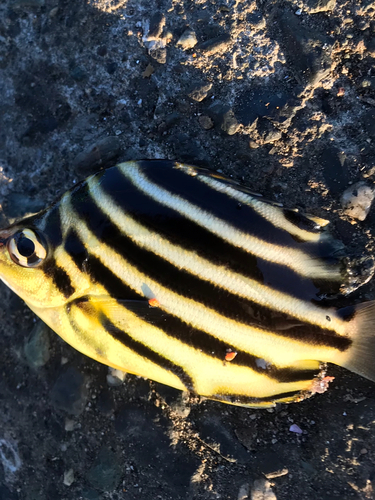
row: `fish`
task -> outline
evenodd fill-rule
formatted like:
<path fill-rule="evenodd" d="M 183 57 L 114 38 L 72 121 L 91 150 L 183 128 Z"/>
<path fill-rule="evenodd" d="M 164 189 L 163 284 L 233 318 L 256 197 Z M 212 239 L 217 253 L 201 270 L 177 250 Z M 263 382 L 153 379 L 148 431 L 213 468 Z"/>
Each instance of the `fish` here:
<path fill-rule="evenodd" d="M 48 208 L 0 230 L 0 279 L 26 302 L 29 308 L 70 345 L 82 353 L 105 365 L 210 399 L 239 406 L 265 408 L 281 403 L 296 402 L 326 390 L 333 377 L 327 376 L 327 362 L 338 365 L 375 382 L 375 329 L 375 300 L 353 305 L 346 297 L 370 279 L 373 273 L 373 257 L 351 258 L 342 243 L 331 235 L 326 219 L 302 213 L 265 199 L 248 188 L 216 172 L 168 160 L 145 160 L 122 163 L 89 176 L 64 194 Z M 345 301 L 343 308 L 333 305 L 338 297 Z"/>

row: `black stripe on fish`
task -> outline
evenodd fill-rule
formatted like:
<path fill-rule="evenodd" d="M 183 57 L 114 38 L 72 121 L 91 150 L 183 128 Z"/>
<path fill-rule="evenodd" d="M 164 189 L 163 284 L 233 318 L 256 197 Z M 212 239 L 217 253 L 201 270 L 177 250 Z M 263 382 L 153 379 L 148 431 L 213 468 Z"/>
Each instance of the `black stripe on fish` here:
<path fill-rule="evenodd" d="M 316 370 L 297 370 L 290 368 L 277 368 L 271 365 L 267 370 L 258 365 L 260 358 L 240 350 L 234 346 L 224 342 L 199 329 L 194 328 L 179 318 L 156 308 L 150 309 L 148 302 L 144 297 L 138 294 L 126 285 L 122 281 L 94 256 L 87 257 L 87 250 L 74 230 L 70 229 L 66 239 L 65 248 L 74 261 L 78 268 L 88 273 L 92 281 L 100 283 L 107 291 L 110 296 L 125 308 L 129 309 L 141 319 L 163 331 L 167 335 L 178 340 L 182 343 L 200 351 L 208 356 L 224 361 L 227 350 L 238 352 L 231 364 L 248 367 L 260 373 L 265 374 L 281 382 L 292 382 L 312 379 L 316 374 Z"/>
<path fill-rule="evenodd" d="M 44 220 L 45 228 L 48 228 L 48 242 L 53 248 L 57 248 L 58 246 L 62 244 L 63 240 L 62 229 L 61 225 L 60 212 L 60 204 L 55 204 L 52 208 L 45 213 Z"/>
<path fill-rule="evenodd" d="M 304 325 L 285 314 L 260 305 L 255 302 L 237 296 L 184 270 L 179 269 L 172 264 L 152 252 L 140 247 L 118 229 L 109 218 L 96 204 L 87 186 L 85 186 L 85 194 L 72 198 L 71 203 L 76 212 L 87 224 L 96 237 L 114 250 L 137 269 L 169 289 L 180 295 L 190 298 L 216 311 L 222 315 L 250 326 L 255 326 L 268 331 L 275 332 L 279 335 L 293 339 L 309 342 L 314 345 L 324 345 L 344 351 L 351 345 L 350 339 L 337 335 L 333 329 L 325 329 L 313 324 Z M 278 329 L 279 324 L 282 328 Z"/>
<path fill-rule="evenodd" d="M 138 161 L 141 172 L 154 184 L 178 196 L 213 215 L 241 231 L 265 242 L 283 247 L 301 248 L 296 238 L 285 230 L 275 226 L 247 204 L 241 204 L 241 210 L 238 209 L 238 201 L 226 194 L 218 191 L 213 187 L 200 182 L 183 170 L 178 168 L 171 168 L 171 162 L 157 161 Z"/>
<path fill-rule="evenodd" d="M 100 319 L 101 323 L 108 333 L 122 344 L 130 349 L 140 356 L 160 366 L 169 371 L 178 377 L 188 391 L 194 392 L 194 384 L 192 378 L 185 371 L 182 367 L 177 365 L 140 342 L 131 337 L 132 336 L 115 326 L 104 314 Z"/>
<path fill-rule="evenodd" d="M 64 296 L 68 298 L 76 291 L 72 284 L 70 277 L 66 271 L 62 267 L 58 266 L 54 258 L 50 258 L 48 261 L 48 265 L 44 269 L 45 274 L 50 277 L 55 285 Z"/>
<path fill-rule="evenodd" d="M 116 300 L 118 299 L 129 300 L 140 300 L 145 298 L 138 294 L 121 280 L 117 275 L 113 273 L 95 256 L 88 253 L 86 248 L 79 238 L 75 230 L 71 228 L 67 235 L 65 243 L 65 249 L 71 257 L 78 268 L 83 272 L 87 273 L 91 280 L 95 283 L 99 283 L 106 289 L 110 296 Z"/>
<path fill-rule="evenodd" d="M 321 229 L 317 223 L 300 213 L 293 210 L 283 208 L 285 209 L 281 209 L 285 218 L 294 225 L 300 229 L 313 233 L 321 233 Z"/>
<path fill-rule="evenodd" d="M 322 295 L 328 295 L 338 293 L 342 281 L 312 280 L 300 275 L 288 266 L 284 266 L 262 259 L 234 245 L 196 223 L 177 211 L 155 200 L 138 188 L 118 169 L 111 169 L 99 174 L 100 180 L 100 186 L 120 208 L 128 213 L 138 222 L 142 224 L 150 230 L 156 232 L 172 243 L 193 251 L 217 265 L 222 265 L 260 283 L 271 284 L 273 288 L 305 300 L 316 299 Z M 304 244 L 304 248 L 307 252 L 325 257 L 333 255 L 331 238 L 313 246 L 308 243 Z M 337 264 L 337 259 L 332 259 L 332 265 Z"/>

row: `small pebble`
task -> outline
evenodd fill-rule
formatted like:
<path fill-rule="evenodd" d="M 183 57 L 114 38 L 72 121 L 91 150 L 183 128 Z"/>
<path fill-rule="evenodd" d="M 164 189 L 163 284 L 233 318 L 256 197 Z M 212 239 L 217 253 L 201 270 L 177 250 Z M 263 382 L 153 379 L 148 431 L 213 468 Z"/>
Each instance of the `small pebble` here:
<path fill-rule="evenodd" d="M 207 83 L 205 84 L 200 84 L 193 87 L 191 89 L 188 94 L 189 97 L 194 100 L 198 102 L 200 102 L 207 97 L 208 93 L 212 87 L 212 83 Z"/>
<path fill-rule="evenodd" d="M 303 432 L 299 426 L 295 424 L 292 424 L 289 429 L 289 431 L 299 434 L 302 434 Z"/>
<path fill-rule="evenodd" d="M 195 31 L 194 31 L 189 28 L 183 33 L 177 42 L 176 45 L 181 47 L 183 50 L 187 50 L 193 48 L 197 43 L 197 39 Z"/>
<path fill-rule="evenodd" d="M 47 325 L 42 321 L 38 321 L 35 325 L 31 332 L 29 337 L 24 346 L 24 352 L 28 365 L 32 368 L 38 368 L 43 366 L 49 361 L 50 355 L 50 339 L 49 335 L 51 331 Z"/>
<path fill-rule="evenodd" d="M 240 125 L 237 120 L 232 110 L 229 110 L 224 114 L 223 119 L 221 126 L 221 129 L 229 135 L 233 135 L 237 132 L 240 127 Z"/>
<path fill-rule="evenodd" d="M 107 375 L 107 382 L 109 386 L 114 387 L 121 386 L 124 381 L 127 375 L 127 373 L 123 371 L 109 367 L 109 372 Z"/>
<path fill-rule="evenodd" d="M 209 116 L 205 115 L 201 115 L 200 117 L 199 115 L 198 121 L 200 125 L 204 130 L 208 130 L 212 128 L 213 126 L 213 122 L 211 118 Z"/>
<path fill-rule="evenodd" d="M 74 473 L 73 469 L 69 469 L 69 470 L 64 472 L 64 477 L 63 481 L 64 485 L 69 486 L 70 486 L 73 484 L 74 480 Z"/>
<path fill-rule="evenodd" d="M 361 181 L 349 187 L 343 194 L 341 198 L 341 201 L 344 213 L 354 219 L 361 221 L 365 220 L 370 210 L 375 194 L 375 189 L 364 182 Z"/>

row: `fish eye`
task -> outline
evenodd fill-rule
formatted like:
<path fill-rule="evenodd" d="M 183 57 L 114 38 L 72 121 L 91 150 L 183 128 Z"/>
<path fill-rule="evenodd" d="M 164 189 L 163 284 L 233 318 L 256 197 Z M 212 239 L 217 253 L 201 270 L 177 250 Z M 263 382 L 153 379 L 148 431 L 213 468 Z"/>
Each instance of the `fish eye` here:
<path fill-rule="evenodd" d="M 29 268 L 32 267 L 36 267 L 43 262 L 47 254 L 47 246 L 39 234 L 30 229 L 24 229 L 19 231 L 9 238 L 7 245 L 8 251 L 11 258 L 16 264 Z"/>

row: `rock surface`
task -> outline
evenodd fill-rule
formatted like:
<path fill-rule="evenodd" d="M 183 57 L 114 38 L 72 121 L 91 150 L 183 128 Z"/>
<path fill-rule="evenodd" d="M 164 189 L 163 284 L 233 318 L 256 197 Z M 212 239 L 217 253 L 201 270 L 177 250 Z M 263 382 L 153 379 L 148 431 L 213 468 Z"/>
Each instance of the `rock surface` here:
<path fill-rule="evenodd" d="M 345 242 L 352 257 L 374 254 L 375 212 L 370 200 L 375 180 L 375 22 L 373 2 L 366 0 L 296 0 L 250 1 L 90 0 L 86 2 L 43 0 L 3 0 L 0 4 L 0 222 L 5 226 L 16 218 L 43 208 L 86 176 L 117 161 L 151 158 L 170 158 L 217 170 L 272 200 L 330 220 L 333 231 Z M 15 500 L 84 499 L 237 500 L 275 498 L 279 500 L 361 500 L 374 498 L 375 402 L 374 383 L 331 365 L 328 374 L 336 377 L 329 391 L 298 404 L 260 411 L 200 400 L 133 375 L 118 378 L 105 367 L 81 355 L 35 321 L 34 315 L 6 286 L 1 284 L 0 373 L 0 499 Z M 354 298 L 344 297 L 338 307 L 375 298 L 375 286 L 370 281 Z M 359 218 L 348 217 L 340 199 L 349 185 L 349 202 L 357 207 Z M 211 87 L 192 97 L 188 93 L 203 84 Z"/>

